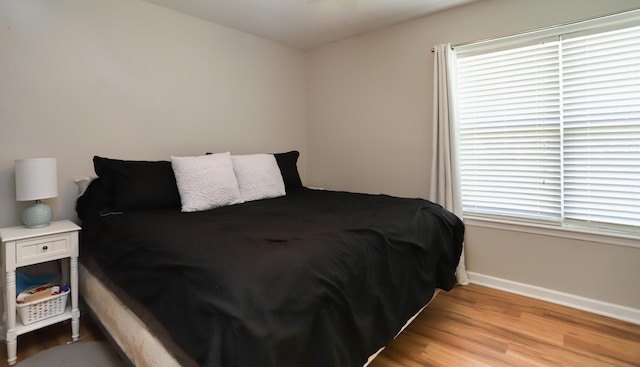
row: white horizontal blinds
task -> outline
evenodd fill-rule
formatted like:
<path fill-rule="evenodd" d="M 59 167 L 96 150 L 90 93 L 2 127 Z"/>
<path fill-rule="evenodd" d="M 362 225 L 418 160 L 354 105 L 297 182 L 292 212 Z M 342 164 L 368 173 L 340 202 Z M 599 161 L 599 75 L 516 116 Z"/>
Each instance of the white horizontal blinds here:
<path fill-rule="evenodd" d="M 463 208 L 465 212 L 523 217 L 544 220 L 559 220 L 561 216 L 561 168 L 559 56 L 557 42 L 457 59 L 458 85 L 460 156 Z"/>
<path fill-rule="evenodd" d="M 640 26 L 623 30 L 582 37 L 563 41 L 562 60 L 563 64 L 564 166 L 564 209 L 566 218 L 586 222 L 591 225 L 597 225 L 601 223 L 640 226 Z"/>

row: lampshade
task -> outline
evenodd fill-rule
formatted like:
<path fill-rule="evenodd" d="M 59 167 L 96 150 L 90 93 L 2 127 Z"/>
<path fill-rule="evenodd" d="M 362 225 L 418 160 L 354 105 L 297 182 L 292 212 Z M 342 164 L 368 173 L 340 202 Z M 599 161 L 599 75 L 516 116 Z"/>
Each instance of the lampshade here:
<path fill-rule="evenodd" d="M 55 158 L 38 158 L 34 159 L 21 159 L 15 161 L 16 201 L 26 201 L 35 200 L 36 204 L 26 209 L 23 214 L 23 220 L 26 226 L 30 228 L 35 228 L 47 226 L 52 218 L 52 210 L 48 205 L 40 202 L 41 199 L 51 198 L 57 196 L 57 167 Z"/>

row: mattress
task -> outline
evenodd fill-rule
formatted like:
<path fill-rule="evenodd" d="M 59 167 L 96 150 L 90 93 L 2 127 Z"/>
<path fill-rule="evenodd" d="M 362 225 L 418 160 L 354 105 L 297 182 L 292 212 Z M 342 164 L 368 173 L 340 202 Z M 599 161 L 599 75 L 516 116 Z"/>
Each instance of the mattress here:
<path fill-rule="evenodd" d="M 155 365 L 159 358 L 165 366 L 169 359 L 182 366 L 361 366 L 374 353 L 396 336 L 409 318 L 417 313 L 433 296 L 437 289 L 450 289 L 455 284 L 455 269 L 461 252 L 464 227 L 459 219 L 439 206 L 425 200 L 318 190 L 302 189 L 283 197 L 230 206 L 196 213 L 183 213 L 178 210 L 156 210 L 84 217 L 81 240 L 82 292 L 94 313 L 107 315 L 100 321 L 136 365 Z M 116 331 L 133 325 L 131 318 L 140 320 L 146 326 L 135 328 L 149 335 L 137 336 L 131 331 Z M 114 311 L 121 305 L 128 311 Z"/>

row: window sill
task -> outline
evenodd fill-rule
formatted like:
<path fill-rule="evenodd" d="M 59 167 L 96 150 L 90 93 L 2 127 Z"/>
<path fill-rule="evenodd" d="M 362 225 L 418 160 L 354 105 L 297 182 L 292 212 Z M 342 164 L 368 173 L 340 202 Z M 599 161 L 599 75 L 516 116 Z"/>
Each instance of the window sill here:
<path fill-rule="evenodd" d="M 612 231 L 591 231 L 587 229 L 566 227 L 562 227 L 533 223 L 529 223 L 473 216 L 469 215 L 464 217 L 464 225 L 526 233 L 578 240 L 620 246 L 636 248 L 640 248 L 640 236 L 635 236 L 629 233 L 624 233 Z"/>

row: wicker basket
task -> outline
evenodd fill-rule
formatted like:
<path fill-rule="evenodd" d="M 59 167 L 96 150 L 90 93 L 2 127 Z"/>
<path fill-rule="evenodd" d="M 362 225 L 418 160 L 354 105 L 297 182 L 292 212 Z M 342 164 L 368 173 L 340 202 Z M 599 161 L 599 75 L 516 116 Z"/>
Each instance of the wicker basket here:
<path fill-rule="evenodd" d="M 68 297 L 70 290 L 56 295 L 29 303 L 19 304 L 16 305 L 19 316 L 24 326 L 38 321 L 64 313 Z"/>

